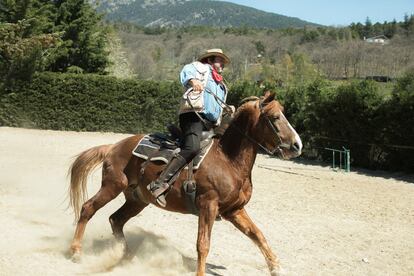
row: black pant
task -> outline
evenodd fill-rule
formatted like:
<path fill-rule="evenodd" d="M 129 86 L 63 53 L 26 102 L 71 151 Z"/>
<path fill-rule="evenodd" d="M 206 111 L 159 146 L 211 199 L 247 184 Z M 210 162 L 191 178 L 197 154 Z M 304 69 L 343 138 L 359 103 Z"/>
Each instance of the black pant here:
<path fill-rule="evenodd" d="M 183 142 L 181 146 L 181 150 L 179 154 L 186 159 L 187 163 L 189 162 L 196 156 L 200 149 L 200 142 L 202 133 L 204 126 L 199 117 L 193 112 L 184 113 L 179 116 L 179 121 L 180 125 L 183 135 Z"/>

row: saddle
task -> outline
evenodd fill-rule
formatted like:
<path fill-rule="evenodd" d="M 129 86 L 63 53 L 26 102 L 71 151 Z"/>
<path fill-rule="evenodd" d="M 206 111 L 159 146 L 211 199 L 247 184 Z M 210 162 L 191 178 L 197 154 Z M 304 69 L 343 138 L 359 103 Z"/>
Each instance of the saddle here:
<path fill-rule="evenodd" d="M 171 160 L 172 156 L 180 151 L 181 139 L 180 130 L 178 129 L 169 127 L 170 132 L 169 134 L 159 133 L 154 133 L 146 135 L 139 141 L 132 154 L 147 161 L 160 161 L 167 163 Z M 192 166 L 193 170 L 197 170 L 210 149 L 212 145 L 214 133 L 211 129 L 211 131 L 203 131 L 201 138 L 200 145 L 201 150 L 192 161 Z M 188 169 L 189 165 L 184 168 Z"/>
<path fill-rule="evenodd" d="M 146 135 L 140 140 L 135 148 L 132 152 L 132 154 L 144 160 L 141 166 L 141 175 L 143 175 L 146 167 L 151 161 L 160 161 L 167 164 L 175 154 L 180 153 L 181 137 L 181 129 L 173 125 L 168 125 L 169 134 L 159 133 L 154 133 Z M 198 210 L 195 205 L 196 187 L 196 183 L 193 177 L 194 172 L 199 168 L 206 155 L 207 155 L 213 143 L 213 138 L 215 134 L 213 130 L 208 131 L 203 131 L 202 134 L 200 144 L 200 151 L 188 165 L 182 169 L 188 169 L 188 177 L 184 182 L 182 188 L 187 196 L 185 198 L 188 211 L 193 214 L 198 215 Z M 170 180 L 170 186 L 176 179 L 180 173 L 176 173 L 178 174 Z"/>

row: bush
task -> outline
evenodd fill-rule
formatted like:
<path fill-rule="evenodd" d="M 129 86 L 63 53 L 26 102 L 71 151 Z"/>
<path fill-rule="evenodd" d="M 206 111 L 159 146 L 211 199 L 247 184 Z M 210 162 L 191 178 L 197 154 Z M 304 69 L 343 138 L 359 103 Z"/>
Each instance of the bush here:
<path fill-rule="evenodd" d="M 251 82 L 246 81 L 242 81 L 240 82 L 236 82 L 232 84 L 229 85 L 229 91 L 230 91 L 227 97 L 227 102 L 228 104 L 236 106 L 236 107 L 240 105 L 241 100 L 247 97 L 252 96 L 259 96 L 263 95 L 263 89 L 262 89 L 257 85 Z"/>
<path fill-rule="evenodd" d="M 363 81 L 340 86 L 323 97 L 319 97 L 318 102 L 312 104 L 315 117 L 307 127 L 309 131 L 313 132 L 311 136 L 314 138 L 314 142 L 320 147 L 337 148 L 344 146 L 351 150 L 354 165 L 373 168 L 377 159 L 373 156 L 372 147 L 373 144 L 378 144 L 382 124 L 378 125 L 378 111 L 382 103 L 382 99 L 379 94 L 377 85 L 373 82 Z"/>
<path fill-rule="evenodd" d="M 164 82 L 160 83 L 151 81 L 125 80 L 120 80 L 113 77 L 85 74 L 74 74 L 42 73 L 36 75 L 30 83 L 21 82 L 5 91 L 0 102 L 0 125 L 33 127 L 43 129 L 89 131 L 108 131 L 134 133 L 161 130 L 168 121 L 175 120 L 177 116 L 178 102 L 182 89 L 178 83 L 172 82 Z"/>
<path fill-rule="evenodd" d="M 384 123 L 382 139 L 384 144 L 381 148 L 385 162 L 384 167 L 389 169 L 400 170 L 414 171 L 414 87 L 414 71 L 409 72 L 403 77 L 399 79 L 393 91 L 392 97 L 384 104 L 381 111 L 382 120 Z"/>
<path fill-rule="evenodd" d="M 291 88 L 283 92 L 281 99 L 287 111 L 287 116 L 289 120 L 301 136 L 304 143 L 304 157 L 330 161 L 332 157 L 331 153 L 324 148 L 331 148 L 342 149 L 343 146 L 351 150 L 352 165 L 362 167 L 374 169 L 385 169 L 414 171 L 414 131 L 413 127 L 414 123 L 414 73 L 410 73 L 396 83 L 392 98 L 384 97 L 379 91 L 379 85 L 372 81 L 362 81 L 349 83 L 336 87 L 325 81 L 318 80 L 307 86 Z"/>
<path fill-rule="evenodd" d="M 352 166 L 397 170 L 414 171 L 414 72 L 410 72 L 396 83 L 391 97 L 385 97 L 379 92 L 378 85 L 372 81 L 363 81 L 347 83 L 336 87 L 326 80 L 317 80 L 310 84 L 284 89 L 265 83 L 260 85 L 245 81 L 229 84 L 230 90 L 227 102 L 237 106 L 244 97 L 263 95 L 264 90 L 277 91 L 277 97 L 285 107 L 287 117 L 300 135 L 304 143 L 304 157 L 331 161 L 331 153 L 325 150 L 326 147 L 340 149 L 344 146 L 351 150 Z M 84 74 L 41 73 L 35 75 L 31 82 L 18 82 L 11 89 L 0 84 L 0 126 L 9 126 L 61 130 L 92 131 L 108 131 L 128 133 L 144 133 L 163 130 L 168 122 L 177 120 L 177 112 L 182 89 L 178 82 L 160 82 L 136 80 L 123 80 L 107 76 Z"/>

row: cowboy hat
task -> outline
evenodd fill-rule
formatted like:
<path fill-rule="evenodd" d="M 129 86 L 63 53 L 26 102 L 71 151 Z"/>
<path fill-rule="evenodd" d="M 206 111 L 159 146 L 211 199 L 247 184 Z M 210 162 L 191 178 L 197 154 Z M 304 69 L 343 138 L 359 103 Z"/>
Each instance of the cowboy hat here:
<path fill-rule="evenodd" d="M 223 53 L 222 49 L 217 48 L 215 49 L 209 49 L 204 52 L 198 59 L 198 61 L 202 61 L 209 57 L 219 57 L 223 58 L 224 62 L 224 64 L 228 64 L 230 63 L 230 59 Z"/>

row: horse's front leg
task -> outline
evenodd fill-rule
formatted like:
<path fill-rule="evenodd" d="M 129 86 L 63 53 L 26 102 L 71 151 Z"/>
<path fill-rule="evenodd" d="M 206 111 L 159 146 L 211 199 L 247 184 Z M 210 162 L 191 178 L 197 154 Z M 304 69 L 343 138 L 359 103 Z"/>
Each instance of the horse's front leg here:
<path fill-rule="evenodd" d="M 218 204 L 217 200 L 212 200 L 212 197 L 206 195 L 200 197 L 199 202 L 199 211 L 200 209 L 199 218 L 198 228 L 197 249 L 198 254 L 197 267 L 197 276 L 205 276 L 206 259 L 209 251 L 210 246 L 210 242 L 212 227 L 217 216 L 218 212 Z"/>
<path fill-rule="evenodd" d="M 268 244 L 264 236 L 260 230 L 253 222 L 248 215 L 245 209 L 241 209 L 230 215 L 226 215 L 226 219 L 233 223 L 233 225 L 246 235 L 258 246 L 265 258 L 270 271 L 272 276 L 277 276 L 282 275 L 282 273 L 278 258 L 273 253 Z"/>

